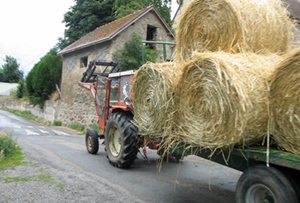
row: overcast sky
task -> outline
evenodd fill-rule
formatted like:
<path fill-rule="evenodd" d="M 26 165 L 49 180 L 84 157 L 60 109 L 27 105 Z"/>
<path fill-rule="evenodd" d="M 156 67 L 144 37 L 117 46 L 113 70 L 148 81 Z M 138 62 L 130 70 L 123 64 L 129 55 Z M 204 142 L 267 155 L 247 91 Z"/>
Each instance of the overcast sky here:
<path fill-rule="evenodd" d="M 64 25 L 62 22 L 63 18 L 63 14 L 67 12 L 69 7 L 73 5 L 74 1 L 72 0 L 4 0 L 0 2 L 0 23 L 1 27 L 0 38 L 0 64 L 1 68 L 4 63 L 3 59 L 8 55 L 17 59 L 18 63 L 20 63 L 20 69 L 27 73 L 29 72 L 34 65 L 43 56 L 57 43 L 59 37 L 63 37 L 64 29 Z"/>
<path fill-rule="evenodd" d="M 20 66 L 20 71 L 21 69 L 26 75 L 38 61 L 52 48 L 56 45 L 59 37 L 63 37 L 65 27 L 62 22 L 63 16 L 74 3 L 74 0 L 0 0 L 0 24 L 1 28 L 0 35 L 0 68 L 4 63 L 4 59 L 6 55 L 16 58 Z"/>

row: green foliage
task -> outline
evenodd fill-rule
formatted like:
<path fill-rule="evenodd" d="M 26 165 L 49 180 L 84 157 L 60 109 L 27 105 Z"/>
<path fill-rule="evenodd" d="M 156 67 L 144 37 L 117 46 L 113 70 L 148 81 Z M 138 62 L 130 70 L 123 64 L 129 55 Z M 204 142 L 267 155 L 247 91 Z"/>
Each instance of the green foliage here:
<path fill-rule="evenodd" d="M 79 123 L 75 122 L 71 122 L 68 126 L 69 128 L 82 132 L 85 130 L 85 126 Z"/>
<path fill-rule="evenodd" d="M 62 124 L 63 123 L 59 120 L 54 120 L 53 123 L 54 126 L 61 126 Z"/>
<path fill-rule="evenodd" d="M 63 39 L 61 38 L 58 44 L 59 48 L 61 49 L 77 40 L 88 33 L 100 26 L 108 23 L 115 20 L 112 10 L 115 0 L 101 0 L 103 1 L 95 0 L 77 0 L 75 5 L 70 8 L 68 12 L 64 14 L 64 18 L 63 22 L 64 22 L 67 28 L 65 31 L 65 35 Z"/>
<path fill-rule="evenodd" d="M 4 79 L 3 76 L 4 78 L 3 74 L 3 71 L 0 67 L 0 81 L 1 83 Z"/>
<path fill-rule="evenodd" d="M 117 51 L 113 56 L 113 60 L 115 60 L 119 62 L 122 69 L 123 70 L 135 70 L 142 66 L 146 61 L 155 62 L 157 58 L 158 54 L 158 51 L 150 49 L 149 47 L 145 46 L 141 43 L 142 37 L 137 34 L 134 33 L 132 39 L 124 44 L 124 49 Z"/>
<path fill-rule="evenodd" d="M 144 4 L 143 0 L 128 1 L 124 0 L 116 0 L 113 8 L 114 14 L 116 18 L 121 18 L 130 14 L 134 12 L 142 9 L 148 7 Z"/>
<path fill-rule="evenodd" d="M 20 147 L 16 147 L 12 152 L 10 156 L 4 156 L 4 159 L 3 157 L 1 161 L 0 159 L 0 170 L 3 170 L 9 167 L 12 167 L 20 165 L 25 163 L 23 161 L 24 157 L 23 153 Z"/>
<path fill-rule="evenodd" d="M 44 173 L 42 173 L 37 175 L 24 177 L 20 176 L 12 177 L 2 178 L 2 182 L 3 181 L 6 183 L 20 182 L 35 181 L 40 182 L 44 182 L 48 183 L 53 184 L 57 187 L 61 189 L 65 188 L 63 187 L 65 186 L 61 183 L 59 183 L 53 179 L 51 175 Z"/>
<path fill-rule="evenodd" d="M 178 5 L 182 5 L 183 4 L 183 0 L 176 0 L 176 1 Z"/>
<path fill-rule="evenodd" d="M 103 134 L 102 130 L 101 132 L 98 125 L 99 124 L 94 123 L 92 124 L 90 124 L 89 127 L 93 129 L 97 132 L 98 136 L 100 134 Z"/>
<path fill-rule="evenodd" d="M 16 148 L 16 144 L 12 138 L 8 136 L 4 135 L 0 135 L 0 151 L 5 157 L 10 156 L 11 156 L 14 151 Z"/>
<path fill-rule="evenodd" d="M 25 91 L 25 87 L 24 80 L 22 79 L 20 80 L 19 80 L 16 92 L 16 97 L 18 98 L 22 98 L 24 95 Z"/>
<path fill-rule="evenodd" d="M 151 5 L 153 5 L 158 11 L 167 23 L 171 26 L 171 4 L 172 0 L 136 0 L 132 1 L 124 0 L 116 0 L 113 8 L 114 14 L 116 18 L 120 18 L 130 14 L 134 12 L 145 8 Z"/>
<path fill-rule="evenodd" d="M 20 65 L 14 57 L 5 55 L 4 64 L 0 70 L 0 82 L 16 83 L 20 80 L 23 79 L 23 71 L 19 70 L 19 67 Z"/>
<path fill-rule="evenodd" d="M 62 62 L 61 58 L 57 53 L 57 49 L 53 48 L 38 62 L 28 74 L 26 78 L 26 86 L 30 101 L 34 105 L 38 105 L 43 108 L 45 100 L 49 99 L 49 97 L 56 89 L 55 85 L 60 83 L 62 68 Z"/>

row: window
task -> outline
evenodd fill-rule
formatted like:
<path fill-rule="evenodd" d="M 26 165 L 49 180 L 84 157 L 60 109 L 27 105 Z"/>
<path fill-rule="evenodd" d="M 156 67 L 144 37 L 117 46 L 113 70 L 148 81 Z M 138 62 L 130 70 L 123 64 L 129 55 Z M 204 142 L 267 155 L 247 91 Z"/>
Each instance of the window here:
<path fill-rule="evenodd" d="M 155 41 L 156 37 L 156 34 L 157 28 L 153 26 L 148 25 L 147 28 L 147 33 L 146 40 L 149 41 Z M 153 44 L 148 44 L 146 45 L 150 47 L 148 48 L 155 49 L 155 45 Z"/>
<path fill-rule="evenodd" d="M 80 60 L 80 67 L 82 68 L 87 67 L 88 63 L 88 57 L 86 56 L 87 57 L 82 57 Z"/>

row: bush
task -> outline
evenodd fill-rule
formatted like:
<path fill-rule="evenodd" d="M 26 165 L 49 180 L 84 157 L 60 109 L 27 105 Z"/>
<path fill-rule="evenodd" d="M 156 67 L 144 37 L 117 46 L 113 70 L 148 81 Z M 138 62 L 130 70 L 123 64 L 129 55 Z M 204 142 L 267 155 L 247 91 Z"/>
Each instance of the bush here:
<path fill-rule="evenodd" d="M 26 88 L 31 104 L 38 105 L 42 108 L 44 107 L 44 101 L 48 100 L 52 93 L 56 91 L 56 84 L 60 85 L 59 84 L 61 79 L 62 65 L 61 57 L 57 53 L 57 49 L 53 48 L 43 57 L 41 59 L 32 69 L 28 74 L 26 78 Z"/>
<path fill-rule="evenodd" d="M 18 98 L 22 98 L 24 94 L 25 90 L 24 80 L 22 79 L 20 80 L 19 80 L 16 92 L 16 97 Z"/>
<path fill-rule="evenodd" d="M 151 49 L 147 46 L 143 45 L 141 36 L 135 33 L 134 32 L 132 39 L 124 44 L 124 48 L 121 50 L 116 51 L 113 55 L 113 60 L 118 61 L 120 64 L 121 68 L 123 71 L 128 70 L 136 70 L 143 65 L 146 61 L 155 62 L 156 60 L 159 52 L 156 50 Z"/>
<path fill-rule="evenodd" d="M 100 134 L 103 134 L 102 130 L 101 132 L 98 125 L 99 124 L 94 123 L 92 124 L 90 124 L 89 127 L 93 129 L 97 132 L 98 136 Z"/>
<path fill-rule="evenodd" d="M 63 123 L 59 120 L 54 120 L 53 123 L 54 126 L 61 126 L 62 124 Z"/>
<path fill-rule="evenodd" d="M 75 130 L 82 132 L 86 129 L 85 128 L 84 125 L 83 125 L 79 123 L 73 122 L 69 124 L 68 127 Z"/>
<path fill-rule="evenodd" d="M 14 140 L 11 137 L 3 135 L 0 135 L 0 150 L 1 154 L 3 154 L 5 156 L 10 156 L 16 148 L 16 144 Z"/>

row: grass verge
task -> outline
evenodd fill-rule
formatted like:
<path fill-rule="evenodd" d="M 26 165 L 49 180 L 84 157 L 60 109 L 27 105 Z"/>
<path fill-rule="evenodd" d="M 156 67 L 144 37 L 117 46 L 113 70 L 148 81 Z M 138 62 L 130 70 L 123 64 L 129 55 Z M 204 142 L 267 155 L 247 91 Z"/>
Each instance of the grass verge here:
<path fill-rule="evenodd" d="M 24 155 L 20 147 L 17 146 L 9 156 L 4 156 L 0 161 L 0 170 L 2 170 L 6 169 L 10 167 L 13 167 L 24 164 Z"/>
<path fill-rule="evenodd" d="M 6 135 L 4 132 L 0 131 L 0 170 L 6 169 L 8 167 L 12 167 L 20 165 L 23 163 L 24 155 L 21 148 L 19 147 L 11 137 Z"/>
<path fill-rule="evenodd" d="M 24 166 L 28 165 L 28 167 L 32 167 L 35 165 L 31 163 L 24 161 L 25 156 L 24 155 L 21 148 L 19 147 L 11 137 L 6 135 L 4 132 L 0 131 L 0 171 L 2 171 L 9 168 L 13 168 L 17 166 L 24 165 Z M 0 181 L 4 181 L 5 183 L 20 182 L 33 181 L 44 182 L 49 183 L 54 185 L 58 188 L 63 189 L 64 185 L 54 180 L 49 174 L 43 172 L 43 171 L 36 174 L 38 175 L 28 176 L 4 177 L 0 177 Z"/>
<path fill-rule="evenodd" d="M 34 181 L 41 182 L 49 183 L 54 185 L 58 188 L 63 189 L 64 187 L 64 185 L 63 184 L 56 181 L 48 174 L 44 173 L 43 173 L 37 175 L 24 177 L 20 176 L 12 177 L 1 177 L 0 180 L 4 181 L 5 183 L 20 182 Z"/>

